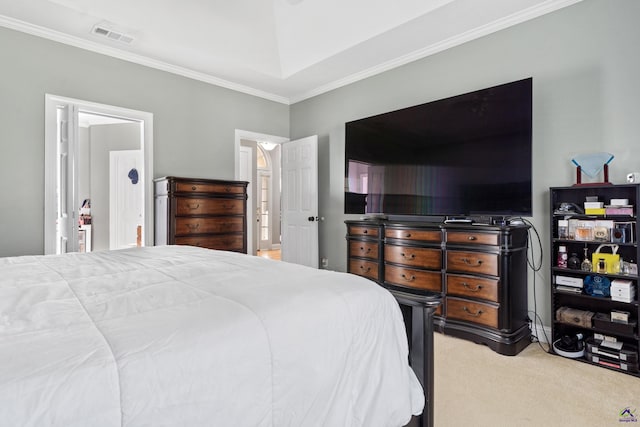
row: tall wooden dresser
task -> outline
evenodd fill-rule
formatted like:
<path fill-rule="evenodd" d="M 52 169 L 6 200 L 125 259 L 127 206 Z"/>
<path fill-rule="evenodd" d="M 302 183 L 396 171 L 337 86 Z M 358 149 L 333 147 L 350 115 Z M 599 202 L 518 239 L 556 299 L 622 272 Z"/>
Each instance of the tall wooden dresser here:
<path fill-rule="evenodd" d="M 247 182 L 174 177 L 155 178 L 155 245 L 173 244 L 197 246 L 207 248 L 247 253 L 247 227 L 246 218 Z"/>

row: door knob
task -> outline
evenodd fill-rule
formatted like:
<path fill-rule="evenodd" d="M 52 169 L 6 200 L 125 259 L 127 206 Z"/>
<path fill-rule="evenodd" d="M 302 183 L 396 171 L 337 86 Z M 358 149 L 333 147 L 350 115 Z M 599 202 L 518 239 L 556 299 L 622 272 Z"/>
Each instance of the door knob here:
<path fill-rule="evenodd" d="M 313 216 L 309 216 L 311 217 L 308 217 L 308 221 L 313 222 L 314 221 L 314 217 Z"/>

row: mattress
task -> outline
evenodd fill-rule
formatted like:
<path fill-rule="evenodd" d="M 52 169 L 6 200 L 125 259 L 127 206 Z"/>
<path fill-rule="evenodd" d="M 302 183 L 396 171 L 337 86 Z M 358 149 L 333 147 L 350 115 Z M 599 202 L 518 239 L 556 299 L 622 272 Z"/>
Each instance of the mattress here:
<path fill-rule="evenodd" d="M 399 306 L 388 291 L 361 277 L 234 253 L 183 246 L 163 246 L 78 254 L 0 258 L 0 426 L 292 426 L 402 426 L 423 410 L 425 395 L 408 363 L 407 339 Z"/>

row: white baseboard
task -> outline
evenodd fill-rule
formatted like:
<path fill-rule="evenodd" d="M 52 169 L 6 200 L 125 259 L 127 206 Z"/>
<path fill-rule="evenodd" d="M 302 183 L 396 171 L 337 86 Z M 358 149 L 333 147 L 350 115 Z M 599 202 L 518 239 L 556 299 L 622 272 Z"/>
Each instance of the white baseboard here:
<path fill-rule="evenodd" d="M 537 337 L 539 342 L 549 344 L 548 340 L 550 340 L 552 335 L 551 334 L 551 327 L 530 323 L 531 335 Z"/>

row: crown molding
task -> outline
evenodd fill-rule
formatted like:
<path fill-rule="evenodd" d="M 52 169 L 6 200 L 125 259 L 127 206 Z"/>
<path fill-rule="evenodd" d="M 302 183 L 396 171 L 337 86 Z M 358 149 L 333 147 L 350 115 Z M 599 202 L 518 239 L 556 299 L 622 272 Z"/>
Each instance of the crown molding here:
<path fill-rule="evenodd" d="M 189 78 L 254 96 L 289 105 L 289 98 L 273 94 L 243 85 L 235 83 L 206 74 L 140 55 L 107 46 L 77 37 L 8 17 L 0 15 L 0 26 L 54 41 L 111 57 Z"/>
<path fill-rule="evenodd" d="M 0 15 L 0 26 L 90 51 L 192 79 L 287 105 L 294 104 L 373 76 L 457 46 L 467 42 L 555 11 L 582 1 L 583 0 L 550 0 L 484 25 L 386 62 L 299 94 L 288 97 L 278 95 L 235 83 L 203 73 L 114 48 L 15 19 Z"/>
<path fill-rule="evenodd" d="M 582 1 L 584 0 L 550 0 L 543 3 L 499 19 L 487 24 L 473 29 L 433 44 L 405 55 L 337 80 L 290 98 L 290 105 L 322 94 L 393 69 L 457 46 L 467 42 L 538 17 Z"/>

